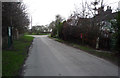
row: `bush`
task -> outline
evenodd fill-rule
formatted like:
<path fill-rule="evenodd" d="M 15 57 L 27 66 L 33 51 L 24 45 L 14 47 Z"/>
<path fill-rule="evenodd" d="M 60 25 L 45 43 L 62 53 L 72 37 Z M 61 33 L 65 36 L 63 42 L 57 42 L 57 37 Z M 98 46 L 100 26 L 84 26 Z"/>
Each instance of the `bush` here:
<path fill-rule="evenodd" d="M 51 37 L 56 37 L 57 33 L 57 28 L 55 28 L 52 30 Z"/>
<path fill-rule="evenodd" d="M 113 46 L 114 50 L 116 50 L 120 55 L 120 12 L 119 10 L 118 15 L 116 19 L 116 21 L 112 22 L 112 26 L 114 29 L 115 33 L 113 35 L 115 43 Z"/>

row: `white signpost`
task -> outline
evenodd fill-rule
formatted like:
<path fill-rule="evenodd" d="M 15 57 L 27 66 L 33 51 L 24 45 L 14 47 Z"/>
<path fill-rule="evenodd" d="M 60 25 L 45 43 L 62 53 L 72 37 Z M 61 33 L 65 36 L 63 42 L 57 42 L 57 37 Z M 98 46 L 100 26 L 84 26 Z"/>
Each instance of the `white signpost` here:
<path fill-rule="evenodd" d="M 11 27 L 8 27 L 8 35 L 11 36 Z"/>
<path fill-rule="evenodd" d="M 12 44 L 12 34 L 11 27 L 8 27 L 8 47 L 10 48 Z"/>

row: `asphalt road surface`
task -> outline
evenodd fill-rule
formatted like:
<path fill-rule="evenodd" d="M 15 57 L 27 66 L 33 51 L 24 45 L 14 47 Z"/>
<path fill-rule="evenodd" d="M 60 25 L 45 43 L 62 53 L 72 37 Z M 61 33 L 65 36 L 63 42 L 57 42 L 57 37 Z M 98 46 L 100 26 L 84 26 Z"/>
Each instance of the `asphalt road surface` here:
<path fill-rule="evenodd" d="M 118 76 L 118 67 L 115 65 L 103 59 L 97 57 L 93 55 L 87 53 L 83 51 L 77 49 L 58 42 L 51 39 L 46 36 L 34 36 L 33 44 L 30 49 L 29 55 L 26 61 L 24 67 L 25 67 L 24 74 L 22 75 L 27 76 Z"/>

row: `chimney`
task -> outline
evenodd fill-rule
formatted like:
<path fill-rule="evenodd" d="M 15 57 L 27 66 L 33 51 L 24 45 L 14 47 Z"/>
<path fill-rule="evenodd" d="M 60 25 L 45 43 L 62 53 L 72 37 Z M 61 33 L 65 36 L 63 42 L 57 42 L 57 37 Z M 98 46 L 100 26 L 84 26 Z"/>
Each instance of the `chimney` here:
<path fill-rule="evenodd" d="M 103 14 L 104 12 L 104 6 L 100 6 L 102 7 L 98 8 L 98 14 Z"/>
<path fill-rule="evenodd" d="M 112 13 L 112 10 L 110 6 L 107 6 L 107 8 L 106 12 L 108 13 Z"/>

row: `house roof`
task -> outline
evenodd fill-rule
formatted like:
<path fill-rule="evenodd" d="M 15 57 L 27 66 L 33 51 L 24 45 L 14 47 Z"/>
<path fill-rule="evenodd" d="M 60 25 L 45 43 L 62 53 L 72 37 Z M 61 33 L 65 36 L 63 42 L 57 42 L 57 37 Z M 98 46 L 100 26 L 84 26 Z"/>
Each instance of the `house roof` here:
<path fill-rule="evenodd" d="M 115 19 L 116 15 L 117 17 L 117 12 L 114 13 L 105 11 L 103 13 L 99 14 L 98 14 L 94 17 L 97 22 L 104 21 L 108 21 L 112 19 Z"/>

